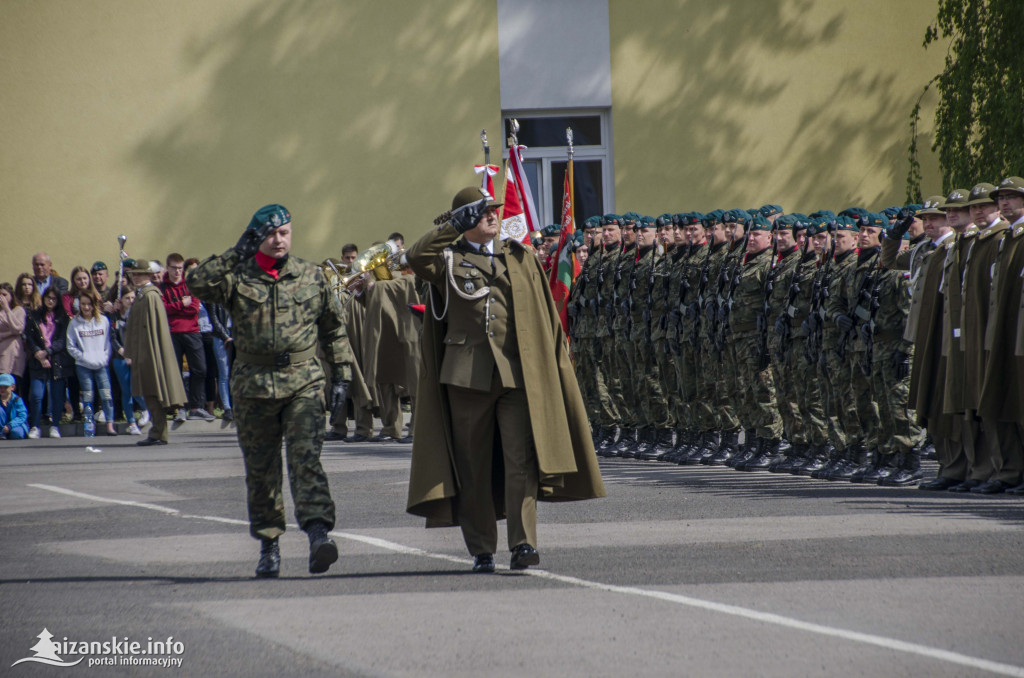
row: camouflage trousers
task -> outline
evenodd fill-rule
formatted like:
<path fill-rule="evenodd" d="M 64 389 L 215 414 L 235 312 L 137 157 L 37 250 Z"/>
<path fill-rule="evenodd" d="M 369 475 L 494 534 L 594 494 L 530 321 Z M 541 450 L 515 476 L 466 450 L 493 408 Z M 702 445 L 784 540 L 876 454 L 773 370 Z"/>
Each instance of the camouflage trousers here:
<path fill-rule="evenodd" d="M 879 447 L 878 432 L 879 418 L 878 407 L 873 398 L 872 383 L 871 378 L 864 374 L 861 366 L 864 359 L 864 351 L 852 351 L 847 354 L 847 374 L 853 398 L 851 402 L 855 404 L 855 408 L 847 407 L 855 416 L 857 424 L 855 433 L 848 431 L 854 441 L 850 444 L 862 444 L 869 450 Z M 908 397 L 908 391 L 903 397 Z"/>
<path fill-rule="evenodd" d="M 779 337 L 773 332 L 769 332 L 769 353 L 771 357 L 771 370 L 773 382 L 775 386 L 775 397 L 782 423 L 784 437 L 792 443 L 801 444 L 808 442 L 803 421 L 800 415 L 794 375 L 790 369 L 780 361 L 777 355 L 780 349 Z"/>
<path fill-rule="evenodd" d="M 922 433 L 908 409 L 910 375 L 903 379 L 897 378 L 893 362 L 897 354 L 902 353 L 913 355 L 913 346 L 901 341 L 875 342 L 873 353 L 871 383 L 879 417 L 877 433 L 878 449 L 884 454 L 909 452 L 921 441 Z"/>
<path fill-rule="evenodd" d="M 633 371 L 634 363 L 634 347 L 629 339 L 628 335 L 616 334 L 611 342 L 613 347 L 610 354 L 605 354 L 603 361 L 614 375 L 614 385 L 611 390 L 614 404 L 619 419 L 618 423 L 623 426 L 632 427 L 640 425 L 636 387 Z"/>
<path fill-rule="evenodd" d="M 679 385 L 680 403 L 680 417 L 678 425 L 688 431 L 697 432 L 709 431 L 717 428 L 714 412 L 712 408 L 713 402 L 712 398 L 700 393 L 701 380 L 697 364 L 697 355 L 693 345 L 686 341 L 681 341 L 679 348 L 679 355 L 677 359 L 677 380 Z"/>
<path fill-rule="evenodd" d="M 289 399 L 262 399 L 235 397 L 234 414 L 245 465 L 250 534 L 255 538 L 275 538 L 285 531 L 285 516 L 282 483 L 282 438 L 285 446 L 289 481 L 297 522 L 303 530 L 313 521 L 322 521 L 332 529 L 335 523 L 335 505 L 330 495 L 327 477 L 321 465 L 320 456 L 325 433 L 325 406 L 320 388 L 311 388 Z"/>
<path fill-rule="evenodd" d="M 738 429 L 740 424 L 735 412 L 731 396 L 725 383 L 725 357 L 719 358 L 710 339 L 705 339 L 703 343 L 703 349 L 698 355 L 698 373 L 699 377 L 697 397 L 712 405 L 714 424 L 714 428 L 709 430 L 732 431 Z"/>
<path fill-rule="evenodd" d="M 738 348 L 735 335 L 730 335 L 723 348 L 722 355 L 721 387 L 722 397 L 725 401 L 730 403 L 741 428 L 747 430 L 755 428 L 753 421 L 756 416 L 749 408 L 750 404 L 745 397 L 745 385 L 741 387 L 741 366 L 742 358 L 738 353 Z"/>
<path fill-rule="evenodd" d="M 571 345 L 576 377 L 584 403 L 589 420 L 595 423 L 600 421 L 600 402 L 597 385 L 598 380 L 596 372 L 597 362 L 594 352 L 594 338 L 582 337 L 576 339 Z"/>
<path fill-rule="evenodd" d="M 823 393 L 825 420 L 827 424 L 827 434 L 829 443 L 838 451 L 845 451 L 850 443 L 846 425 L 850 420 L 849 405 L 852 401 L 852 396 L 849 392 L 849 382 L 847 375 L 846 363 L 840 359 L 834 350 L 826 347 L 821 350 L 821 354 L 818 358 L 817 371 Z M 856 427 L 856 416 L 851 417 Z"/>
<path fill-rule="evenodd" d="M 735 335 L 732 341 L 740 387 L 738 391 L 743 403 L 743 410 L 746 414 L 747 424 L 746 428 L 755 430 L 756 437 L 772 440 L 782 439 L 783 431 L 782 421 L 776 401 L 776 391 L 770 366 L 761 367 L 758 345 L 759 341 L 758 332 Z"/>
<path fill-rule="evenodd" d="M 678 400 L 673 359 L 666 339 L 662 338 L 652 342 L 649 353 L 646 349 L 638 348 L 636 352 L 639 367 L 645 376 L 639 385 L 641 405 L 644 412 L 642 424 L 661 430 L 675 427 L 673 402 Z"/>
<path fill-rule="evenodd" d="M 824 446 L 829 442 L 828 431 L 824 405 L 825 397 L 817 366 L 806 359 L 806 338 L 794 338 L 791 345 L 788 363 L 782 368 L 790 373 L 796 397 L 797 412 L 801 422 L 800 427 L 802 431 L 803 442 L 818 446 Z M 790 442 L 799 442 L 797 439 Z"/>
<path fill-rule="evenodd" d="M 595 340 L 592 352 L 596 368 L 597 378 L 597 396 L 599 404 L 599 423 L 604 426 L 611 426 L 621 424 L 621 419 L 616 406 L 617 396 L 621 389 L 616 375 L 611 364 L 615 343 L 613 337 L 607 336 Z"/>

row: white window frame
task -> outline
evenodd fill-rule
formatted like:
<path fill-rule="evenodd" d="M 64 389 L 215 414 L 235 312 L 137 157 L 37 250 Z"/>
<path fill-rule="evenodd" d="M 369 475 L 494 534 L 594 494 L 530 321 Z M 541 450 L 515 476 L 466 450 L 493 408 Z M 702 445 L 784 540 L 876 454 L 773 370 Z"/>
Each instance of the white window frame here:
<path fill-rule="evenodd" d="M 599 116 L 602 145 L 574 145 L 574 161 L 602 160 L 602 214 L 611 213 L 615 204 L 614 187 L 614 162 L 612 138 L 611 110 L 607 108 L 562 108 L 558 109 L 535 109 L 502 111 L 503 132 L 506 119 L 517 119 L 580 116 Z M 559 147 L 528 147 L 522 156 L 525 162 L 540 162 L 539 180 L 542 188 L 541 195 L 533 195 L 535 204 L 542 221 L 541 227 L 547 225 L 556 205 L 560 205 L 563 195 L 553 195 L 551 163 L 567 161 L 567 144 Z M 508 138 L 502 140 L 504 158 L 508 153 Z M 589 215 L 575 214 L 576 219 L 580 222 Z"/>

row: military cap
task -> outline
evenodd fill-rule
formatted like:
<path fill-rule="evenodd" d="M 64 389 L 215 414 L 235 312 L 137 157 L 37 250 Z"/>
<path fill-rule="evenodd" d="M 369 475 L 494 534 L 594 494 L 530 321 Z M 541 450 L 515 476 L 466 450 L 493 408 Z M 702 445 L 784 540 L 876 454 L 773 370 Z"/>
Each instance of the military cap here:
<path fill-rule="evenodd" d="M 889 219 L 884 215 L 880 213 L 865 213 L 859 217 L 858 221 L 859 227 L 874 227 L 884 229 L 889 228 L 890 224 Z"/>
<path fill-rule="evenodd" d="M 716 223 L 721 223 L 723 214 L 724 214 L 723 210 L 717 209 L 705 214 L 701 221 L 705 228 L 712 228 Z"/>
<path fill-rule="evenodd" d="M 854 219 L 857 219 L 870 213 L 867 210 L 861 207 L 849 207 L 841 211 L 838 216 L 843 216 L 850 217 Z"/>
<path fill-rule="evenodd" d="M 752 216 L 747 225 L 748 230 L 755 231 L 755 230 L 768 231 L 774 230 L 773 224 L 764 215 L 757 213 Z"/>
<path fill-rule="evenodd" d="M 583 221 L 583 229 L 587 230 L 601 227 L 601 216 L 592 216 Z"/>
<path fill-rule="evenodd" d="M 678 223 L 677 215 L 674 215 L 669 213 L 665 213 L 656 218 L 656 224 L 659 228 L 663 226 L 672 225 Z"/>
<path fill-rule="evenodd" d="M 560 226 L 552 224 L 544 227 L 540 232 L 542 237 L 554 237 L 560 235 Z"/>
<path fill-rule="evenodd" d="M 690 212 L 692 213 L 684 213 L 676 215 L 677 217 L 677 223 L 681 226 L 685 226 L 702 223 L 703 216 L 698 213 Z"/>
<path fill-rule="evenodd" d="M 745 227 L 751 220 L 751 215 L 748 211 L 741 209 L 732 209 L 725 212 L 722 216 L 722 223 L 737 223 Z"/>
<path fill-rule="evenodd" d="M 125 258 L 122 262 L 123 269 L 126 273 L 131 269 L 136 267 L 138 262 L 133 258 Z"/>
<path fill-rule="evenodd" d="M 151 261 L 146 261 L 136 262 L 134 266 L 130 269 L 126 265 L 125 272 L 143 274 L 158 275 L 164 272 L 164 269 L 158 261 L 153 260 Z"/>
<path fill-rule="evenodd" d="M 648 216 L 643 216 L 634 224 L 634 230 L 637 230 L 649 228 L 656 228 L 656 219 L 652 217 Z"/>
<path fill-rule="evenodd" d="M 890 221 L 896 218 L 900 211 L 900 207 L 893 206 L 891 207 L 887 207 L 880 212 L 887 217 Z"/>
<path fill-rule="evenodd" d="M 579 231 L 575 231 L 572 241 L 575 247 L 581 247 L 584 243 L 584 234 L 581 230 Z"/>
<path fill-rule="evenodd" d="M 968 196 L 968 201 L 965 205 L 969 207 L 975 205 L 990 204 L 994 204 L 994 198 L 989 195 L 996 190 L 992 184 L 986 183 L 979 183 L 972 188 Z"/>
<path fill-rule="evenodd" d="M 798 213 L 792 213 L 788 215 L 791 220 L 790 226 L 796 231 L 808 229 L 809 225 L 809 220 L 806 214 Z"/>
<path fill-rule="evenodd" d="M 696 211 L 688 213 L 692 219 L 692 223 L 696 224 L 697 223 L 702 223 L 705 216 L 703 213 L 697 212 Z"/>
<path fill-rule="evenodd" d="M 1012 176 L 1003 179 L 995 190 L 990 192 L 989 196 L 993 201 L 999 198 L 1000 193 L 1015 193 L 1024 197 L 1024 179 L 1016 176 Z"/>
<path fill-rule="evenodd" d="M 623 222 L 627 225 L 632 224 L 638 223 L 643 216 L 638 213 L 630 211 L 622 215 Z"/>
<path fill-rule="evenodd" d="M 793 226 L 796 221 L 794 215 L 788 214 L 778 217 L 774 223 L 776 227 L 783 228 L 789 228 Z"/>
<path fill-rule="evenodd" d="M 836 215 L 830 210 L 819 210 L 814 212 L 810 216 L 810 218 L 815 219 L 819 217 L 825 217 L 831 219 L 835 218 Z"/>
<path fill-rule="evenodd" d="M 945 197 L 940 195 L 935 196 L 931 196 L 926 199 L 920 210 L 917 211 L 916 216 L 919 216 L 927 214 L 944 215 L 944 213 L 941 208 L 945 205 Z"/>
<path fill-rule="evenodd" d="M 836 231 L 860 231 L 857 220 L 847 216 L 838 216 L 834 219 Z"/>
<path fill-rule="evenodd" d="M 93 264 L 90 270 L 92 272 L 103 270 L 108 270 L 107 265 L 102 261 L 97 261 L 93 263 Z"/>
<path fill-rule="evenodd" d="M 906 209 L 911 211 L 916 214 L 925 207 L 920 204 L 908 204 L 901 209 Z"/>
<path fill-rule="evenodd" d="M 247 230 L 257 230 L 269 225 L 272 228 L 277 228 L 285 224 L 290 223 L 291 217 L 290 212 L 283 206 L 279 204 L 271 204 L 263 206 L 255 213 L 247 227 Z M 464 189 L 456 195 L 456 200 L 453 200 L 453 210 L 462 205 L 456 205 L 455 202 L 464 193 L 470 189 Z M 476 200 L 480 200 L 478 192 Z M 461 204 L 469 204 L 471 200 Z"/>
<path fill-rule="evenodd" d="M 765 204 L 758 209 L 759 213 L 766 218 L 781 214 L 783 213 L 783 209 L 781 206 L 774 204 Z"/>
<path fill-rule="evenodd" d="M 970 193 L 967 189 L 955 188 L 945 199 L 945 203 L 939 207 L 939 209 L 945 211 L 951 208 L 966 208 Z"/>
<path fill-rule="evenodd" d="M 602 216 L 601 221 L 602 226 L 605 225 L 617 225 L 621 227 L 624 222 L 622 216 L 613 213 L 609 213 Z"/>

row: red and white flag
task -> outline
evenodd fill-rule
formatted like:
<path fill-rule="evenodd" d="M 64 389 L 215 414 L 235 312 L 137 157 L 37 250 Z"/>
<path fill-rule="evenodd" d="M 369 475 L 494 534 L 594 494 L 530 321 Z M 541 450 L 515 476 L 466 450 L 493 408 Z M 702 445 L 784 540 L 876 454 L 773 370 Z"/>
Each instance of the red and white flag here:
<path fill-rule="evenodd" d="M 509 148 L 508 170 L 506 174 L 505 192 L 500 235 L 502 239 L 513 238 L 526 244 L 530 244 L 531 233 L 537 230 L 539 222 L 530 187 L 523 168 L 522 152 L 527 146 L 517 145 Z"/>
<path fill-rule="evenodd" d="M 500 171 L 500 167 L 496 165 L 475 165 L 474 170 L 477 175 L 483 175 L 486 171 L 486 189 L 489 195 L 496 200 L 497 197 L 494 191 L 494 178 Z"/>
<path fill-rule="evenodd" d="M 549 282 L 552 296 L 560 317 L 565 335 L 569 335 L 569 322 L 567 306 L 572 287 L 581 269 L 580 265 L 571 247 L 575 234 L 573 195 L 574 188 L 573 163 L 571 158 L 568 163 L 564 181 L 560 237 L 554 258 L 555 262 L 551 269 Z"/>

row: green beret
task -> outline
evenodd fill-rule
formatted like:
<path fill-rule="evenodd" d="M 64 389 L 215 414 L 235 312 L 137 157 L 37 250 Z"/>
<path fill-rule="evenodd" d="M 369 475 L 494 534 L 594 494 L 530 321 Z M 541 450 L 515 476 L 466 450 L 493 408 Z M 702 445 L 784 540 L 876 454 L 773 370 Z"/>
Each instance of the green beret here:
<path fill-rule="evenodd" d="M 894 206 L 892 207 L 887 207 L 880 212 L 885 216 L 891 221 L 896 218 L 900 210 L 899 207 Z"/>
<path fill-rule="evenodd" d="M 850 217 L 856 220 L 870 213 L 865 209 L 861 207 L 848 207 L 839 213 L 839 217 L 840 216 Z"/>
<path fill-rule="evenodd" d="M 912 211 L 916 214 L 919 210 L 923 209 L 923 205 L 919 204 L 909 204 L 905 205 L 903 209 L 907 209 Z"/>
<path fill-rule="evenodd" d="M 583 229 L 587 230 L 601 227 L 601 216 L 593 216 L 586 219 L 583 224 Z"/>
<path fill-rule="evenodd" d="M 127 272 L 137 267 L 137 261 L 133 258 L 126 258 L 122 260 L 122 265 L 125 272 Z"/>
<path fill-rule="evenodd" d="M 724 210 L 717 209 L 705 214 L 701 221 L 705 228 L 712 228 L 716 223 L 721 223 Z"/>
<path fill-rule="evenodd" d="M 642 216 L 637 222 L 634 227 L 635 230 L 650 228 L 656 228 L 657 223 L 655 218 L 648 216 Z"/>
<path fill-rule="evenodd" d="M 584 235 L 583 231 L 576 231 L 573 237 L 573 241 L 576 247 L 582 246 L 584 243 Z"/>
<path fill-rule="evenodd" d="M 285 224 L 290 223 L 291 219 L 290 212 L 283 206 L 279 204 L 269 204 L 259 209 L 253 216 L 246 230 L 257 230 L 268 225 L 275 229 Z"/>
<path fill-rule="evenodd" d="M 748 211 L 741 209 L 732 209 L 725 212 L 722 216 L 722 223 L 737 223 L 745 227 L 751 220 L 751 216 Z"/>
<path fill-rule="evenodd" d="M 883 214 L 879 213 L 866 213 L 859 217 L 858 222 L 860 227 L 875 227 L 885 229 L 889 227 L 890 225 L 889 219 Z"/>
<path fill-rule="evenodd" d="M 678 220 L 675 214 L 666 213 L 659 216 L 656 220 L 656 224 L 659 228 L 663 226 L 672 225 L 678 223 Z"/>
<path fill-rule="evenodd" d="M 850 231 L 859 232 L 859 227 L 857 221 L 850 217 L 846 216 L 837 216 L 835 219 L 836 231 Z"/>
<path fill-rule="evenodd" d="M 783 209 L 781 206 L 774 204 L 767 204 L 760 207 L 758 211 L 761 215 L 767 218 L 776 215 L 783 213 Z"/>
<path fill-rule="evenodd" d="M 611 213 L 603 215 L 601 219 L 601 225 L 617 225 L 621 227 L 623 224 L 623 218 L 619 215 Z"/>
<path fill-rule="evenodd" d="M 826 217 L 832 220 L 836 215 L 832 211 L 828 210 L 818 210 L 809 215 L 811 219 L 815 219 L 821 217 Z"/>
<path fill-rule="evenodd" d="M 757 213 L 751 218 L 747 226 L 748 229 L 752 231 L 758 230 L 765 231 L 770 231 L 774 230 L 773 224 L 764 215 Z"/>
<path fill-rule="evenodd" d="M 105 262 L 101 261 L 95 261 L 90 270 L 91 272 L 95 272 L 101 270 L 108 270 Z"/>
<path fill-rule="evenodd" d="M 795 215 L 791 214 L 786 214 L 778 217 L 775 222 L 776 227 L 783 228 L 791 228 L 796 223 L 796 219 Z"/>
<path fill-rule="evenodd" d="M 634 212 L 627 212 L 621 216 L 625 225 L 638 223 L 643 216 L 638 213 Z"/>
<path fill-rule="evenodd" d="M 793 229 L 798 231 L 807 229 L 809 226 L 809 220 L 807 216 L 801 213 L 791 213 L 790 216 L 792 220 L 791 225 Z"/>
<path fill-rule="evenodd" d="M 543 237 L 554 237 L 560 235 L 560 226 L 552 224 L 544 227 L 540 232 Z"/>

